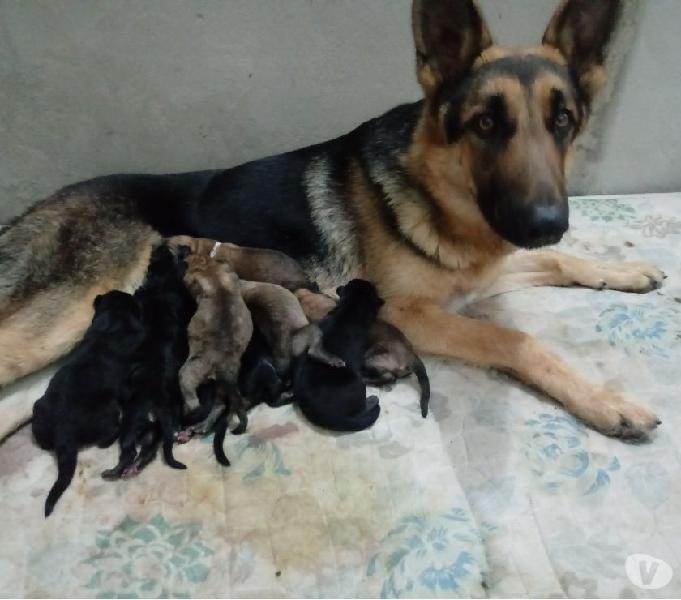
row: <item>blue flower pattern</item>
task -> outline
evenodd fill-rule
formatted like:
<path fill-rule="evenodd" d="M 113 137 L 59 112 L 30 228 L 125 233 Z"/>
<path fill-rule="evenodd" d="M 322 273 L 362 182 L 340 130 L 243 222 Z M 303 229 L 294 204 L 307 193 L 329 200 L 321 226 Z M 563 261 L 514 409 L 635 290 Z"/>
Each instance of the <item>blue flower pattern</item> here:
<path fill-rule="evenodd" d="M 589 434 L 585 427 L 570 415 L 556 414 L 541 414 L 534 418 L 525 421 L 528 437 L 524 452 L 526 463 L 533 475 L 545 491 L 552 493 L 571 491 L 578 495 L 591 495 L 599 492 L 610 483 L 612 474 L 620 470 L 620 462 L 616 456 L 606 457 L 588 451 L 586 444 Z"/>
<path fill-rule="evenodd" d="M 442 595 L 451 596 L 479 595 L 482 574 L 485 570 L 481 538 L 471 523 L 468 513 L 459 507 L 434 517 L 423 514 L 406 515 L 380 542 L 380 551 L 371 558 L 367 570 L 367 577 L 380 577 L 382 581 L 380 592 L 381 598 L 397 598 Z"/>

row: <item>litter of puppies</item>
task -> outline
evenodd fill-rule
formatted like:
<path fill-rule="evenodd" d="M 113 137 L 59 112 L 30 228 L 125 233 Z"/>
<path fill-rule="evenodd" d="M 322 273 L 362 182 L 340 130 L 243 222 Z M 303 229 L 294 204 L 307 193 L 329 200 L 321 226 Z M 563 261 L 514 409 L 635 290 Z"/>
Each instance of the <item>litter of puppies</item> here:
<path fill-rule="evenodd" d="M 193 436 L 214 433 L 213 447 L 218 463 L 230 466 L 222 445 L 231 419 L 239 420 L 232 433 L 238 435 L 247 431 L 247 410 L 262 402 L 274 407 L 293 402 L 313 425 L 336 431 L 358 431 L 370 427 L 381 414 L 377 396 L 366 397 L 366 383 L 381 386 L 415 373 L 421 388 L 420 409 L 426 418 L 430 389 L 425 367 L 399 329 L 377 318 L 383 302 L 373 285 L 358 278 L 337 289 L 338 301 L 320 291 L 294 260 L 281 252 L 223 244 L 210 239 L 175 236 L 153 250 L 145 281 L 133 295 L 113 290 L 94 299 L 94 318 L 82 341 L 69 354 L 48 385 L 45 394 L 34 404 L 32 428 L 36 443 L 43 449 L 54 452 L 59 474 L 47 497 L 44 511 L 47 518 L 76 473 L 78 450 L 91 445 L 105 447 L 119 441 L 120 453 L 118 464 L 100 474 L 109 481 L 137 475 L 154 459 L 160 446 L 165 463 L 174 470 L 187 468 L 173 456 L 173 443 L 187 443 Z"/>

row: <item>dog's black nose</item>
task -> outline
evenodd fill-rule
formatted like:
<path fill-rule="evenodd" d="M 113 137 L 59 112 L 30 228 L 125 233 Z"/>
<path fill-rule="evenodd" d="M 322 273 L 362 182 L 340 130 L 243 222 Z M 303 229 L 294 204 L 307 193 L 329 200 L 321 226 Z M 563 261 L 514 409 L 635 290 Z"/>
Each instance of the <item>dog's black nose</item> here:
<path fill-rule="evenodd" d="M 569 225 L 569 212 L 567 202 L 561 201 L 562 202 L 537 203 L 533 205 L 528 225 L 528 236 L 531 246 L 536 247 L 557 243 L 562 237 L 567 230 Z"/>

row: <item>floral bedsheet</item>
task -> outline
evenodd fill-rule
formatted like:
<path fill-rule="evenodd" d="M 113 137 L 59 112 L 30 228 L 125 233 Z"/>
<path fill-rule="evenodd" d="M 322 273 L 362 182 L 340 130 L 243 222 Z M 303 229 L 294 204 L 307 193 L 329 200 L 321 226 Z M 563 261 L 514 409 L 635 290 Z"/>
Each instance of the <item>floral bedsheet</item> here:
<path fill-rule="evenodd" d="M 103 481 L 98 474 L 116 461 L 116 448 L 81 452 L 77 475 L 48 521 L 41 516 L 44 497 L 55 477 L 54 458 L 34 447 L 26 427 L 0 446 L 0 596 L 67 597 L 486 597 L 671 597 L 681 595 L 681 411 L 677 414 L 681 378 L 681 195 L 581 198 L 572 200 L 572 231 L 561 244 L 567 251 L 608 260 L 648 260 L 670 275 L 662 289 L 643 295 L 581 289 L 527 289 L 480 301 L 467 312 L 535 333 L 589 377 L 611 384 L 654 408 L 664 421 L 653 443 L 627 445 L 594 433 L 535 392 L 499 374 L 440 360 L 427 361 L 433 389 L 431 416 L 420 418 L 415 384 L 407 381 L 380 392 L 382 415 L 372 430 L 350 435 L 333 435 L 310 427 L 292 407 L 254 410 L 246 436 L 229 436 L 225 447 L 233 465 L 225 470 L 214 461 L 209 440 L 193 442 L 177 449 L 177 457 L 190 468 L 174 472 L 157 460 L 137 479 L 115 483 Z M 46 384 L 46 374 L 5 391 L 3 395 L 38 397 Z"/>

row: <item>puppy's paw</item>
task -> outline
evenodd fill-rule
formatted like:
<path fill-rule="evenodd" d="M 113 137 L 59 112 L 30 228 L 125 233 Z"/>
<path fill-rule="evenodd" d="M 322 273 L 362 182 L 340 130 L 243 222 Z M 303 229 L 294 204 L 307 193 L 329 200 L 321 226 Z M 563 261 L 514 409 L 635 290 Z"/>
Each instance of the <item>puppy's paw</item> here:
<path fill-rule="evenodd" d="M 112 468 L 101 472 L 101 477 L 108 481 L 112 481 L 117 480 L 122 476 L 118 469 Z"/>
<path fill-rule="evenodd" d="M 141 470 L 137 464 L 133 464 L 128 467 L 124 470 L 122 474 L 122 478 L 127 478 L 125 479 L 132 478 L 138 476 L 141 472 Z"/>
<path fill-rule="evenodd" d="M 175 441 L 179 444 L 186 444 L 191 440 L 192 436 L 192 431 L 188 430 L 180 430 L 175 433 Z"/>

